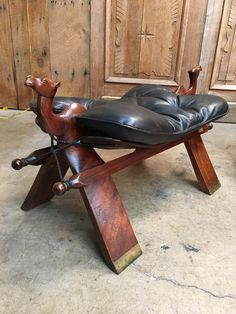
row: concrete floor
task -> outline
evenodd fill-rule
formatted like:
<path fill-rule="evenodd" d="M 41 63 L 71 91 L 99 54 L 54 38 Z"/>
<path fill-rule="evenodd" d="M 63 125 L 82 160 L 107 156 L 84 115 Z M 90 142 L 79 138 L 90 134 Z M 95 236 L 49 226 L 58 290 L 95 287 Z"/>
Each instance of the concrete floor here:
<path fill-rule="evenodd" d="M 33 114 L 29 112 L 10 119 L 0 119 L 1 164 L 0 201 L 0 314 L 83 313 L 109 314 L 116 313 L 200 314 L 209 313 L 236 313 L 236 131 L 236 125 L 228 124 L 214 124 L 214 129 L 203 137 L 222 185 L 221 189 L 210 197 L 199 191 L 184 145 L 179 146 L 125 170 L 114 176 L 116 183 L 144 254 L 119 276 L 112 273 L 105 265 L 96 246 L 92 228 L 78 191 L 73 190 L 61 197 L 56 197 L 50 202 L 27 213 L 20 210 L 20 206 L 37 172 L 37 167 L 27 167 L 18 172 L 11 169 L 9 164 L 13 158 L 25 156 L 34 150 L 49 144 L 48 136 L 43 134 L 34 123 Z M 117 156 L 117 151 L 101 151 L 102 158 L 109 159 Z"/>

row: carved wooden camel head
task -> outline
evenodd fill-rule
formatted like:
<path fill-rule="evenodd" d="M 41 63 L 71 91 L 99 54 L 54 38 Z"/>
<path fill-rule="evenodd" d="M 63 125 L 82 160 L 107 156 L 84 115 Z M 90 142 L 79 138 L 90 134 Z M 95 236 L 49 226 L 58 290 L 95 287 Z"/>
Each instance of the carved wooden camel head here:
<path fill-rule="evenodd" d="M 38 94 L 47 98 L 53 98 L 56 93 L 57 89 L 60 85 L 60 81 L 59 83 L 55 83 L 55 82 L 47 78 L 37 78 L 31 75 L 26 76 L 25 85 L 30 87 Z"/>
<path fill-rule="evenodd" d="M 74 138 L 74 134 L 78 134 L 78 126 L 74 118 L 86 109 L 78 103 L 73 104 L 64 109 L 61 113 L 57 114 L 54 113 L 52 107 L 53 103 L 53 99 L 55 95 L 60 84 L 53 81 L 47 78 L 38 78 L 28 74 L 25 81 L 25 85 L 32 88 L 38 95 L 37 108 L 37 114 L 36 123 L 40 126 L 42 130 L 51 135 L 66 138 L 73 136 Z"/>
<path fill-rule="evenodd" d="M 189 77 L 189 81 L 190 81 L 188 89 L 187 89 L 183 86 L 182 85 L 178 87 L 175 93 L 177 94 L 184 95 L 193 95 L 196 93 L 197 87 L 197 80 L 199 75 L 202 70 L 202 69 L 201 65 L 199 65 L 188 71 Z"/>

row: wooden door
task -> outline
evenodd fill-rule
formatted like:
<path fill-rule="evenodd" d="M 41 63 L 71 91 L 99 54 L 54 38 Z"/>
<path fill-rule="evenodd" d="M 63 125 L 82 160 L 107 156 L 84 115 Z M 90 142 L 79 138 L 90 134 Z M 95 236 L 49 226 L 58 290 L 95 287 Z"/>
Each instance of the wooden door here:
<path fill-rule="evenodd" d="M 187 83 L 187 75 L 185 71 L 200 63 L 201 52 L 208 0 L 192 0 L 97 0 L 91 2 L 91 97 L 112 96 L 119 96 L 136 84 L 158 84 L 170 86 L 174 89 L 180 84 Z"/>
<path fill-rule="evenodd" d="M 202 61 L 204 69 L 203 75 L 203 79 L 201 83 L 201 92 L 206 92 L 224 97 L 228 101 L 236 105 L 236 0 L 218 0 L 220 1 L 209 0 L 209 6 L 211 10 L 209 8 L 208 20 L 206 24 L 205 39 L 203 46 Z"/>

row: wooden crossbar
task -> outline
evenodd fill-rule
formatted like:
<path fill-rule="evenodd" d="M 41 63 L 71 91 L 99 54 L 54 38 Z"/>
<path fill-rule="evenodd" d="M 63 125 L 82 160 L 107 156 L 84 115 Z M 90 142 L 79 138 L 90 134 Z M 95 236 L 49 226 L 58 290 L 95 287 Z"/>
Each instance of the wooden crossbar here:
<path fill-rule="evenodd" d="M 205 126 L 200 129 L 172 142 L 155 145 L 148 148 L 141 148 L 137 149 L 133 152 L 115 159 L 83 171 L 73 176 L 68 180 L 63 182 L 58 182 L 53 185 L 53 190 L 56 195 L 62 195 L 67 191 L 72 188 L 78 188 L 89 185 L 92 181 L 98 178 L 113 174 L 122 170 L 131 165 L 137 164 L 141 161 L 151 157 L 175 146 L 185 142 L 192 138 L 196 134 L 200 134 L 204 133 L 208 131 L 208 127 Z"/>

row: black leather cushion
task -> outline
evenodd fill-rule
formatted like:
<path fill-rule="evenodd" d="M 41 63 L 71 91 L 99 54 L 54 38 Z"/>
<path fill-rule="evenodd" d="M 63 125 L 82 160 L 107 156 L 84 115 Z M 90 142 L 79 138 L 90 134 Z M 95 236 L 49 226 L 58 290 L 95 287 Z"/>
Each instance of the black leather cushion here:
<path fill-rule="evenodd" d="M 177 95 L 166 88 L 155 85 L 142 85 L 132 89 L 119 100 L 90 100 L 82 98 L 72 98 L 56 97 L 53 104 L 54 112 L 58 112 L 74 101 L 82 104 L 87 110 L 77 118 L 78 124 L 83 126 L 86 131 L 82 139 L 83 143 L 89 142 L 92 146 L 91 137 L 107 138 L 107 137 L 133 143 L 149 145 L 157 144 L 173 140 L 182 136 L 226 114 L 228 110 L 228 106 L 226 101 L 219 97 L 211 95 L 197 95 L 191 96 L 181 95 Z"/>
<path fill-rule="evenodd" d="M 86 107 L 92 100 L 86 99 L 87 98 L 73 97 L 63 97 L 57 96 L 59 97 L 54 97 L 53 104 L 53 112 L 55 113 L 59 113 L 65 109 L 65 108 L 73 103 L 79 103 L 84 106 Z M 30 103 L 30 107 L 33 112 L 37 113 L 37 101 L 33 101 Z"/>

